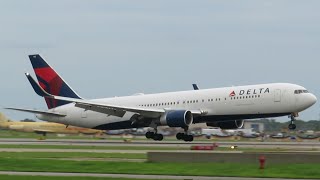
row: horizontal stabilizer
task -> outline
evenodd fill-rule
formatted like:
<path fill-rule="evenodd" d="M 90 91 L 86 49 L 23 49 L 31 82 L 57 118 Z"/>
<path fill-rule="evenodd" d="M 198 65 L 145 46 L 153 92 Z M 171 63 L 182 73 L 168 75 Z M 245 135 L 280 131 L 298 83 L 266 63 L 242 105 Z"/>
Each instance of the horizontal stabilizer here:
<path fill-rule="evenodd" d="M 53 95 L 48 94 L 34 79 L 29 73 L 25 73 L 25 74 L 33 88 L 36 93 L 40 96 L 45 97 L 49 97 Z"/>
<path fill-rule="evenodd" d="M 36 114 L 47 115 L 60 117 L 64 117 L 67 116 L 59 113 L 57 113 L 44 111 L 34 110 L 29 109 L 13 108 L 4 108 L 8 110 L 12 110 L 24 112 Z"/>

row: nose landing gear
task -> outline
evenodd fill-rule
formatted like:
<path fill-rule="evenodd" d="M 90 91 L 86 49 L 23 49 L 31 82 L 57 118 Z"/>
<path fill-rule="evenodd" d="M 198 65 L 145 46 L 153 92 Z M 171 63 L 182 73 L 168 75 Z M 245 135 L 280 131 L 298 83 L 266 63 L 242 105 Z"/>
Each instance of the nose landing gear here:
<path fill-rule="evenodd" d="M 293 113 L 290 115 L 291 121 L 288 127 L 290 130 L 295 130 L 296 128 L 296 124 L 295 126 L 294 121 L 296 120 L 295 116 L 296 117 L 299 115 L 297 113 Z"/>

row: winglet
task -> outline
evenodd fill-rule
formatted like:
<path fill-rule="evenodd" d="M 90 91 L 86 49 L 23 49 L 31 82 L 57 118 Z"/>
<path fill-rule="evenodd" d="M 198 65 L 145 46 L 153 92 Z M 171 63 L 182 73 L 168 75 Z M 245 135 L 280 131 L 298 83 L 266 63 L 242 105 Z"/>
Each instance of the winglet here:
<path fill-rule="evenodd" d="M 29 73 L 25 73 L 25 74 L 34 90 L 39 96 L 44 97 L 52 97 L 52 95 L 46 92 L 34 79 Z"/>

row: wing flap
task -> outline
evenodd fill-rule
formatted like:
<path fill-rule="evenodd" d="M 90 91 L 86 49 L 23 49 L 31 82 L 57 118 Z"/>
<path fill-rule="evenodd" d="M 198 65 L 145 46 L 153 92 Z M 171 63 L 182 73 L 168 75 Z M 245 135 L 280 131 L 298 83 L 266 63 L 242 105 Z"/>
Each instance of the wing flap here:
<path fill-rule="evenodd" d="M 90 104 L 80 103 L 76 103 L 75 106 L 86 110 L 89 110 L 102 113 L 110 115 L 119 117 L 123 117 L 125 115 L 126 111 L 122 110 L 113 109 L 104 107 L 102 106 L 94 106 Z"/>

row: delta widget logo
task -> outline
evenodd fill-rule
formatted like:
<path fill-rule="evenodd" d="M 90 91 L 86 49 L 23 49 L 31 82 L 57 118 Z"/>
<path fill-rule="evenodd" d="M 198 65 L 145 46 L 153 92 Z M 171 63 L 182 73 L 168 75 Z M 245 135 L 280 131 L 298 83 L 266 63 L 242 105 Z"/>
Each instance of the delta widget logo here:
<path fill-rule="evenodd" d="M 234 97 L 236 95 L 235 92 L 236 91 L 232 91 L 229 96 L 232 97 Z"/>

